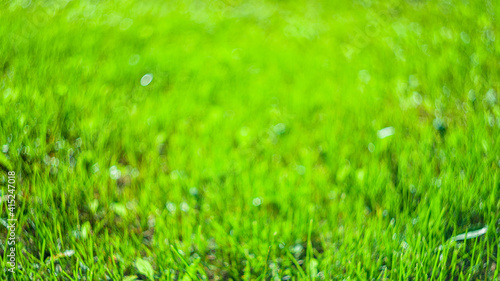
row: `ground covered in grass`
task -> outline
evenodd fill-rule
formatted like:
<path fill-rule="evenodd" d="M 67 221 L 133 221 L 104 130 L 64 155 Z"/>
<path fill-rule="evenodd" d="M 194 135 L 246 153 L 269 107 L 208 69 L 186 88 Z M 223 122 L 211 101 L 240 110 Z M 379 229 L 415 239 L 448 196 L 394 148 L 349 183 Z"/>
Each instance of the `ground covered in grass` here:
<path fill-rule="evenodd" d="M 500 189 L 500 135 L 498 5 L 495 1 L 242 1 L 157 1 L 11 0 L 0 3 L 0 128 L 2 205 L 0 216 L 1 280 L 8 279 L 7 170 L 16 172 L 17 263 L 14 280 L 426 280 L 491 280 L 498 276 Z M 478 236 L 464 241 L 455 235 L 480 229 Z"/>

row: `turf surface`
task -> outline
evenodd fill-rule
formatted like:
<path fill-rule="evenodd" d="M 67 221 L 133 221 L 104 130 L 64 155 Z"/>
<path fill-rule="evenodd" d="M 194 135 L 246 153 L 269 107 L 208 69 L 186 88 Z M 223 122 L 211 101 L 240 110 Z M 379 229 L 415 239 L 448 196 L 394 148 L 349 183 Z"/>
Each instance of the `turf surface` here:
<path fill-rule="evenodd" d="M 87 1 L 26 0 L 0 2 L 0 156 L 2 195 L 0 235 L 1 279 L 30 280 L 452 280 L 492 280 L 498 277 L 497 256 L 499 246 L 500 192 L 500 132 L 498 22 L 499 5 L 494 1 L 241 1 Z M 8 173 L 15 170 L 17 262 L 13 276 L 8 270 Z"/>

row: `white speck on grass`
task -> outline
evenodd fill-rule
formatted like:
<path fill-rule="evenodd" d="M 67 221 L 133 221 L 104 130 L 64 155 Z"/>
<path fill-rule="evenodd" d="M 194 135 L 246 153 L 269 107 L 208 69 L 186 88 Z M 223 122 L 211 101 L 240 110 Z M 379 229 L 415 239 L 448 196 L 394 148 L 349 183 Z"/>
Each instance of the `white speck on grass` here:
<path fill-rule="evenodd" d="M 488 227 L 489 226 L 487 226 L 475 231 L 471 231 L 466 233 L 460 234 L 456 236 L 450 238 L 450 240 L 455 241 L 462 241 L 468 239 L 476 238 L 481 236 L 487 233 Z"/>
<path fill-rule="evenodd" d="M 73 250 L 67 250 L 62 254 L 66 257 L 70 257 L 74 255 L 75 253 L 75 251 Z"/>
<path fill-rule="evenodd" d="M 274 133 L 278 134 L 276 135 L 281 135 L 285 133 L 286 129 L 286 125 L 284 123 L 280 123 L 276 125 L 273 128 Z"/>
<path fill-rule="evenodd" d="M 257 197 L 253 199 L 252 204 L 255 206 L 260 206 L 262 203 L 262 199 L 258 197 Z"/>
<path fill-rule="evenodd" d="M 369 152 L 373 153 L 375 149 L 375 145 L 373 143 L 369 143 L 368 146 L 368 148 Z"/>
<path fill-rule="evenodd" d="M 303 251 L 304 247 L 302 245 L 298 244 L 293 247 L 293 252 L 296 253 L 301 253 Z"/>
<path fill-rule="evenodd" d="M 378 131 L 377 134 L 378 138 L 382 139 L 386 138 L 395 134 L 395 130 L 394 127 L 387 127 Z"/>
<path fill-rule="evenodd" d="M 149 73 L 147 74 L 146 74 L 142 77 L 140 82 L 142 86 L 147 86 L 152 82 L 153 78 L 153 74 Z"/>
<path fill-rule="evenodd" d="M 110 174 L 110 177 L 115 180 L 119 179 L 121 176 L 121 172 L 116 166 L 112 166 L 112 168 L 111 166 L 109 170 Z"/>
<path fill-rule="evenodd" d="M 182 202 L 180 206 L 182 211 L 184 212 L 188 212 L 190 208 L 188 204 L 184 202 Z"/>
<path fill-rule="evenodd" d="M 9 146 L 6 144 L 2 146 L 2 152 L 4 153 L 8 153 L 9 149 Z"/>
<path fill-rule="evenodd" d="M 135 210 L 137 206 L 137 202 L 135 201 L 131 201 L 127 202 L 125 206 L 126 206 L 127 209 L 131 210 Z"/>
<path fill-rule="evenodd" d="M 488 104 L 492 106 L 496 104 L 497 100 L 496 95 L 496 93 L 494 89 L 489 89 L 487 93 L 486 92 L 485 100 Z"/>
<path fill-rule="evenodd" d="M 175 204 L 171 202 L 167 202 L 166 205 L 167 210 L 172 213 L 175 213 L 176 212 L 176 208 Z"/>
<path fill-rule="evenodd" d="M 436 180 L 435 178 L 435 183 L 436 187 L 440 188 L 442 184 L 442 183 L 441 179 L 437 178 Z"/>
<path fill-rule="evenodd" d="M 198 189 L 195 187 L 191 187 L 189 191 L 192 196 L 198 196 Z"/>
<path fill-rule="evenodd" d="M 420 105 L 422 102 L 422 96 L 417 92 L 413 92 L 412 97 L 413 101 L 416 106 Z"/>

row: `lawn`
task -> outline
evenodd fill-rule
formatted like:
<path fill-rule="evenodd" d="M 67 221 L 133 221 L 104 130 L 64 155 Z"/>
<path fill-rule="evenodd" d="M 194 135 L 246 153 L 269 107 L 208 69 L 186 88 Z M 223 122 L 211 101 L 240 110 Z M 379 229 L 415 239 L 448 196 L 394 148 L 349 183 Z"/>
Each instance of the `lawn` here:
<path fill-rule="evenodd" d="M 500 53 L 499 22 L 500 4 L 495 1 L 353 0 L 326 1 L 202 0 L 185 1 L 9 0 L 0 3 L 0 273 L 0 280 L 454 280 L 494 280 L 500 277 L 497 261 L 500 242 Z"/>

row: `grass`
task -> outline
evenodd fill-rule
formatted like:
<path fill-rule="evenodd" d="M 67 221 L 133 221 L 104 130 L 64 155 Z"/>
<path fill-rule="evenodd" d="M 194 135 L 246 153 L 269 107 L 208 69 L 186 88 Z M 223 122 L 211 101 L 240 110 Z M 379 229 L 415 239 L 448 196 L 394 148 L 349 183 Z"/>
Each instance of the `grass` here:
<path fill-rule="evenodd" d="M 14 276 L 7 272 L 7 229 L 0 225 L 0 279 L 27 280 L 490 280 L 498 278 L 500 199 L 500 133 L 498 19 L 500 5 L 493 1 L 245 1 L 241 0 L 211 1 L 10 1 L 0 3 L 0 144 L 3 152 L 1 224 L 7 221 L 7 172 L 9 164 L 16 173 L 17 265 Z M 486 234 L 464 241 L 452 237 L 488 226 Z"/>

